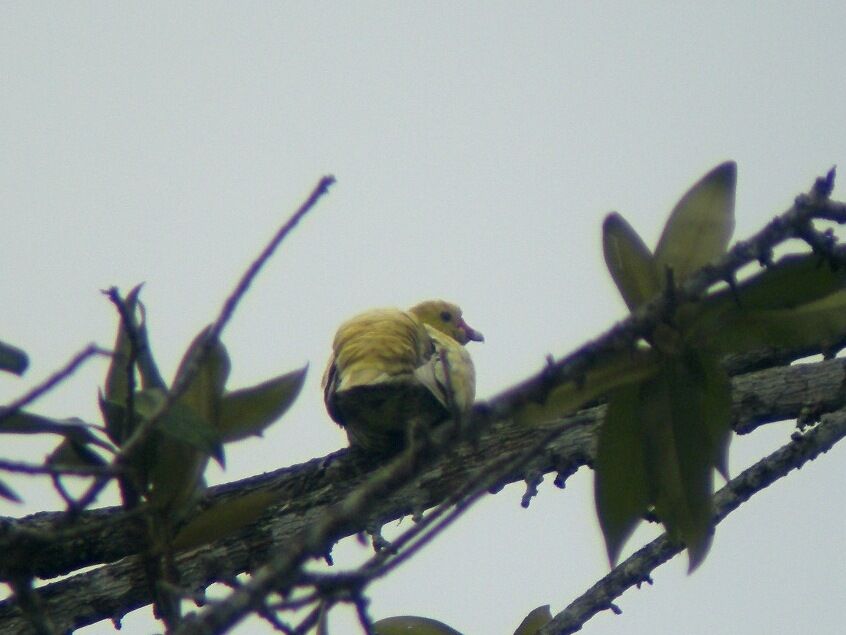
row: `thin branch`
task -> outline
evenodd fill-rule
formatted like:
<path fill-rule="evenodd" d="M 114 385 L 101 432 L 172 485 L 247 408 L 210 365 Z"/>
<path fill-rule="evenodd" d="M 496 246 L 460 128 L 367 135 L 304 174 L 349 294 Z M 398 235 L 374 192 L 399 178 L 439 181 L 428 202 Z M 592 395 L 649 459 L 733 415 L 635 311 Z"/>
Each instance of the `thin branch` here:
<path fill-rule="evenodd" d="M 239 589 L 232 592 L 225 600 L 209 606 L 197 616 L 192 616 L 173 632 L 179 634 L 207 635 L 221 633 L 235 625 L 263 602 L 269 592 L 285 592 L 295 581 L 300 567 L 310 556 L 317 556 L 326 551 L 325 545 L 332 543 L 355 527 L 357 519 L 366 513 L 369 506 L 380 497 L 406 483 L 416 475 L 416 471 L 423 463 L 429 450 L 428 444 L 414 443 L 374 474 L 342 502 L 336 505 L 315 525 L 299 534 L 286 549 L 274 556 L 270 562 L 253 572 L 252 578 Z"/>
<path fill-rule="evenodd" d="M 318 624 L 323 614 L 323 609 L 319 606 L 310 611 L 309 613 L 301 622 L 295 630 L 293 631 L 294 635 L 304 635 L 309 632 L 310 632 L 313 627 Z"/>
<path fill-rule="evenodd" d="M 247 270 L 223 305 L 218 317 L 209 330 L 205 344 L 199 355 L 195 358 L 193 367 L 186 370 L 180 381 L 173 385 L 159 411 L 138 428 L 120 450 L 123 457 L 128 456 L 143 440 L 155 424 L 182 394 L 191 382 L 194 376 L 232 316 L 238 304 L 262 268 L 287 236 L 313 207 L 335 181 L 333 176 L 324 176 L 315 187 L 307 199 L 280 229 Z"/>
<path fill-rule="evenodd" d="M 189 386 L 236 309 L 238 304 L 264 265 L 274 253 L 284 239 L 313 207 L 335 181 L 333 176 L 324 176 L 315 187 L 307 199 L 280 229 L 244 274 L 234 290 L 226 300 L 217 319 L 209 329 L 204 345 L 191 364 L 168 392 L 167 396 L 157 411 L 139 425 L 125 442 L 114 459 L 115 465 L 121 465 L 140 447 L 154 428 Z M 92 503 L 108 482 L 99 479 L 85 492 L 78 502 L 80 507 L 86 507 Z"/>
<path fill-rule="evenodd" d="M 92 343 L 78 353 L 63 367 L 54 373 L 43 382 L 9 404 L 0 408 L 0 422 L 15 415 L 23 408 L 36 400 L 73 374 L 85 361 L 94 356 L 110 356 L 110 352 Z"/>
<path fill-rule="evenodd" d="M 293 230 L 300 221 L 328 191 L 335 182 L 335 176 L 329 175 L 322 177 L 309 196 L 300 207 L 278 231 L 261 253 L 245 272 L 235 289 L 225 302 L 217 319 L 211 329 L 212 338 L 217 338 L 233 314 L 237 305 L 248 289 L 261 269 L 266 263 L 289 233 Z"/>
<path fill-rule="evenodd" d="M 550 430 L 531 447 L 521 452 L 508 454 L 494 463 L 485 467 L 422 519 L 391 542 L 390 549 L 380 550 L 369 560 L 354 570 L 338 574 L 304 574 L 300 576 L 304 583 L 310 583 L 317 587 L 325 600 L 327 589 L 333 597 L 341 587 L 347 595 L 360 596 L 371 582 L 384 576 L 410 558 L 454 522 L 506 475 L 514 472 L 555 439 L 566 432 L 568 427 L 566 423 Z M 448 454 L 441 459 L 447 463 L 455 459 Z"/>
<path fill-rule="evenodd" d="M 37 475 L 78 476 L 78 477 L 110 475 L 114 473 L 112 468 L 106 465 L 102 466 L 70 466 L 33 464 L 0 459 L 0 470 L 10 472 Z"/>

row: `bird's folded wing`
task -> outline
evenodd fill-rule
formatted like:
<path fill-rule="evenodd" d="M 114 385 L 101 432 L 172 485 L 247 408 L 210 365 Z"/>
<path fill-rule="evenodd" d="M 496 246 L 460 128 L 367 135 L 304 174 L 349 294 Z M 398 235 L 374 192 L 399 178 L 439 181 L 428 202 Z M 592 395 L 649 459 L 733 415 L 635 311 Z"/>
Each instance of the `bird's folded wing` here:
<path fill-rule="evenodd" d="M 334 392 L 347 390 L 355 387 L 387 383 L 413 381 L 414 369 L 425 362 L 431 354 L 433 346 L 428 335 L 421 324 L 406 312 L 392 309 L 377 309 L 358 316 L 340 326 L 333 344 L 333 353 L 323 379 L 324 390 Z"/>
<path fill-rule="evenodd" d="M 415 369 L 414 377 L 431 392 L 450 413 L 454 408 L 463 413 L 468 412 L 473 404 L 475 396 L 475 369 L 471 358 L 465 347 L 450 337 L 428 325 L 424 326 L 434 346 L 434 352 L 424 364 Z"/>

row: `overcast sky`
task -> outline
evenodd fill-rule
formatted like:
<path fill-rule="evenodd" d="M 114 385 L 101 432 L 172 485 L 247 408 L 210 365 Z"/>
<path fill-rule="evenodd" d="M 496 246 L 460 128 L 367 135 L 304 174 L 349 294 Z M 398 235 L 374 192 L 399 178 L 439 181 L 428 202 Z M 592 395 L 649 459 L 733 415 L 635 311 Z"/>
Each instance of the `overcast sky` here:
<path fill-rule="evenodd" d="M 143 282 L 154 353 L 169 378 L 189 341 L 215 314 L 245 267 L 324 173 L 339 181 L 265 269 L 223 336 L 234 363 L 229 386 L 237 388 L 310 362 L 310 375 L 298 403 L 265 437 L 227 448 L 227 471 L 211 471 L 214 484 L 321 456 L 346 444 L 344 434 L 324 412 L 319 382 L 334 330 L 348 316 L 372 306 L 406 306 L 437 296 L 461 303 L 468 322 L 487 336 L 485 344 L 470 344 L 477 368 L 479 398 L 488 398 L 541 368 L 546 354 L 563 355 L 625 316 L 625 309 L 603 265 L 599 227 L 606 212 L 619 210 L 653 246 L 667 214 L 680 195 L 710 168 L 727 158 L 738 161 L 737 239 L 754 232 L 834 164 L 846 166 L 845 3 L 684 2 L 388 3 L 3 3 L 0 7 L 0 197 L 2 220 L 0 338 L 27 349 L 32 365 L 24 379 L 0 375 L 0 401 L 8 401 L 44 378 L 89 342 L 110 346 L 117 318 L 99 289 Z M 747 503 L 719 527 L 709 559 L 689 578 L 684 556 L 655 571 L 655 585 L 627 592 L 618 602 L 622 615 L 602 614 L 586 625 L 587 634 L 841 632 L 846 544 L 843 528 L 844 449 L 839 447 Z M 561 492 L 547 482 L 527 511 L 518 506 L 524 488 L 515 485 L 483 501 L 418 556 L 371 590 L 373 617 L 413 613 L 437 618 L 469 635 L 510 634 L 528 611 L 544 603 L 557 612 L 609 570 L 592 503 L 592 474 L 583 468 Z M 94 361 L 34 407 L 38 413 L 98 420 L 96 394 L 106 363 Z M 790 422 L 732 442 L 733 474 L 789 439 Z M 0 514 L 21 514 L 61 505 L 47 485 L 14 480 L 27 505 L 0 504 Z M 40 460 L 53 443 L 4 437 L 0 456 Z M 146 633 L 155 628 L 149 607 L 125 618 L 126 633 Z M 356 633 L 352 613 L 337 612 L 332 633 Z M 352 544 L 335 551 L 338 563 L 360 555 Z M 113 631 L 105 622 L 79 632 L 93 635 Z M 236 633 L 270 632 L 264 624 L 252 624 Z M 641 546 L 651 533 L 637 533 L 628 550 Z"/>

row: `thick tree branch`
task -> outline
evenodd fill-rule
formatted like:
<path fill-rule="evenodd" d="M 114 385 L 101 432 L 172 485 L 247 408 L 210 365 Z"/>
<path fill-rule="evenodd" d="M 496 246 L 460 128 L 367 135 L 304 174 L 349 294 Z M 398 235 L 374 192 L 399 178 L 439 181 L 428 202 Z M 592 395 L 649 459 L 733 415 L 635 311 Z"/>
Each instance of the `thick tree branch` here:
<path fill-rule="evenodd" d="M 22 519 L 0 518 L 0 553 L 26 552 L 24 572 L 47 578 L 65 574 L 81 567 L 114 561 L 141 550 L 142 537 L 137 525 L 120 507 L 83 511 L 69 527 L 66 513 L 60 512 L 41 512 Z M 734 379 L 734 402 L 733 421 L 737 432 L 747 433 L 761 423 L 813 414 L 815 409 L 823 413 L 839 407 L 840 370 L 840 361 L 821 364 L 806 364 L 751 373 Z M 323 492 L 332 501 L 337 501 L 348 492 L 343 483 L 359 484 L 378 464 L 343 450 L 322 458 L 239 481 L 211 488 L 206 495 L 207 504 L 244 494 L 259 488 L 269 488 L 279 493 L 279 506 L 297 510 L 308 509 L 315 504 L 313 492 Z M 525 429 L 517 427 L 517 434 L 508 434 L 514 424 L 506 421 L 482 435 L 481 444 L 488 453 L 487 442 L 493 447 L 504 439 L 512 438 L 518 443 Z M 467 461 L 467 473 L 479 469 L 479 462 L 486 459 L 484 452 L 462 457 Z M 11 566 L 7 559 L 0 563 L 0 575 Z M 572 457 L 560 457 L 563 465 L 572 463 Z M 756 357 L 750 365 L 762 365 L 761 358 Z M 733 363 L 742 369 L 747 362 L 740 360 Z M 513 475 L 513 480 L 521 480 L 525 474 Z M 397 516 L 408 513 L 398 509 Z"/>
<path fill-rule="evenodd" d="M 218 501 L 268 487 L 279 493 L 278 504 L 256 523 L 235 536 L 178 557 L 182 586 L 199 590 L 212 581 L 230 578 L 242 571 L 250 571 L 289 544 L 294 537 L 323 518 L 331 506 L 342 501 L 369 478 L 376 465 L 362 457 L 343 451 L 294 467 L 210 489 L 209 498 Z M 439 460 L 423 471 L 413 483 L 382 499 L 349 533 L 360 531 L 436 505 L 462 486 L 495 457 L 524 452 L 554 427 L 565 430 L 521 470 L 503 476 L 494 489 L 525 478 L 525 474 L 558 472 L 561 484 L 580 466 L 589 463 L 595 450 L 595 434 L 604 409 L 601 405 L 564 420 L 530 429 L 508 420 L 497 421 L 474 443 L 460 443 L 450 458 Z M 846 359 L 833 360 L 757 371 L 734 379 L 734 421 L 737 429 L 747 432 L 767 422 L 798 417 L 810 408 L 818 406 L 817 415 L 844 406 L 843 385 L 846 375 Z M 79 548 L 87 561 L 107 555 L 116 559 L 130 554 L 141 545 L 141 537 L 130 529 L 136 524 L 116 509 L 91 511 L 80 516 L 87 530 L 68 529 L 62 542 L 32 542 L 32 533 L 50 537 L 63 514 L 40 514 L 21 521 L 17 530 L 4 529 L 4 553 L 20 548 L 37 560 L 38 569 L 47 568 L 52 557 L 63 560 L 69 571 L 82 566 L 72 553 Z M 140 562 L 135 557 L 38 589 L 55 622 L 62 628 L 71 628 L 122 615 L 150 602 Z M 0 603 L 0 630 L 13 625 L 27 632 L 18 609 L 9 602 Z"/>

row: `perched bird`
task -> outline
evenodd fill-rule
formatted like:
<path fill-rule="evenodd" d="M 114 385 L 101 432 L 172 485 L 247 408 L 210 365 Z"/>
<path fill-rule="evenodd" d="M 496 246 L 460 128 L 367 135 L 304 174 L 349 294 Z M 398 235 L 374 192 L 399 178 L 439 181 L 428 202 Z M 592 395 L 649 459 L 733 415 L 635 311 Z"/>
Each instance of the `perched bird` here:
<path fill-rule="evenodd" d="M 464 322 L 459 306 L 440 300 L 424 301 L 406 311 L 395 309 L 376 309 L 361 314 L 342 324 L 335 335 L 332 354 L 323 378 L 324 400 L 330 416 L 345 429 L 351 445 L 372 453 L 392 453 L 404 447 L 408 434 L 416 429 L 426 430 L 453 416 L 461 417 L 471 409 L 475 394 L 475 370 L 471 359 L 464 346 L 469 341 L 484 341 L 483 335 Z"/>

